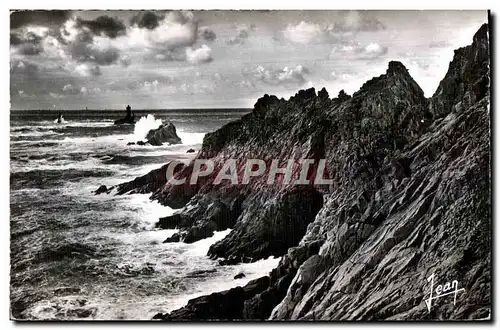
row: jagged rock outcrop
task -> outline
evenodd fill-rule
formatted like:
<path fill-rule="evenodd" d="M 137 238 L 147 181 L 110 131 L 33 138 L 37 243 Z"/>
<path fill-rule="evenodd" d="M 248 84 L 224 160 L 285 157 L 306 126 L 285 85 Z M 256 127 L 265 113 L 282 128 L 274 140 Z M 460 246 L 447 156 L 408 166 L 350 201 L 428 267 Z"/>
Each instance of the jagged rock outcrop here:
<path fill-rule="evenodd" d="M 460 112 L 469 107 L 484 97 L 489 88 L 489 56 L 488 25 L 484 24 L 475 34 L 471 45 L 455 50 L 453 60 L 450 62 L 449 69 L 431 99 L 429 107 L 434 116 L 439 117 L 446 116 L 450 110 Z"/>
<path fill-rule="evenodd" d="M 323 91 L 318 97 L 314 89 L 300 91 L 287 101 L 266 95 L 256 102 L 253 112 L 206 136 L 197 159 L 213 159 L 217 171 L 228 157 L 238 159 L 238 176 L 245 159 L 314 159 L 313 170 L 321 158 L 326 160 L 326 176 L 333 181 L 328 185 L 299 185 L 292 194 L 289 185 L 265 185 L 267 171 L 246 185 L 233 185 L 228 182 L 213 186 L 214 175 L 205 177 L 193 185 L 174 186 L 167 182 L 151 196 L 165 205 L 185 205 L 179 213 L 163 221 L 168 228 L 179 228 L 178 240 L 195 241 L 225 227 L 233 228 L 231 233 L 210 248 L 209 255 L 229 263 L 246 262 L 273 255 L 284 255 L 278 267 L 271 272 L 267 285 L 250 297 L 234 291 L 238 306 L 226 314 L 210 310 L 210 318 L 230 319 L 371 320 L 435 320 L 486 318 L 491 310 L 491 188 L 490 165 L 489 58 L 488 28 L 485 24 L 477 32 L 471 45 L 457 50 L 445 77 L 432 97 L 428 100 L 401 62 L 390 62 L 385 73 L 368 81 L 352 97 L 341 92 L 337 98 L 329 99 Z M 424 301 L 428 296 L 429 285 L 426 279 L 433 274 L 440 285 L 456 279 L 464 289 L 453 306 L 453 297 L 440 299 L 429 311 Z M 168 315 L 168 319 L 201 319 L 213 299 L 204 298 Z M 189 177 L 194 168 L 191 164 L 177 171 L 176 178 Z M 297 195 L 306 196 L 302 205 Z M 239 206 L 229 213 L 234 202 Z M 314 179 L 314 170 L 307 177 Z"/>
<path fill-rule="evenodd" d="M 97 195 L 104 193 L 108 191 L 108 187 L 107 189 L 106 185 L 100 185 L 102 186 L 98 186 L 100 187 L 94 191 L 94 194 Z"/>
<path fill-rule="evenodd" d="M 491 305 L 490 243 L 491 225 L 491 196 L 489 140 L 490 136 L 489 115 L 488 69 L 488 47 L 487 26 L 483 25 L 475 35 L 473 44 L 457 51 L 446 76 L 430 102 L 433 115 L 426 126 L 414 141 L 405 142 L 400 152 L 385 160 L 383 166 L 387 172 L 374 173 L 375 185 L 364 184 L 352 177 L 350 187 L 338 188 L 330 195 L 299 246 L 306 246 L 310 241 L 325 240 L 319 253 L 306 260 L 299 268 L 289 288 L 286 296 L 272 312 L 271 319 L 371 320 L 376 319 L 408 320 L 443 319 L 473 319 L 489 317 Z M 430 287 L 426 280 L 433 273 L 441 284 L 456 279 L 465 290 L 457 299 L 456 307 L 448 297 L 435 304 L 429 312 L 425 303 Z M 468 96 L 471 90 L 481 91 L 475 99 Z M 461 111 L 455 111 L 461 103 Z M 468 103 L 465 109 L 464 98 Z"/>
<path fill-rule="evenodd" d="M 122 195 L 128 193 L 149 193 L 153 192 L 157 190 L 161 187 L 166 184 L 167 180 L 167 170 L 170 163 L 168 163 L 158 169 L 155 169 L 143 176 L 135 178 L 134 180 L 120 184 L 116 186 L 116 195 Z M 174 167 L 173 174 L 180 171 L 187 166 L 183 164 L 179 164 Z"/>
<path fill-rule="evenodd" d="M 214 258 L 248 259 L 253 260 L 286 253 L 287 249 L 297 244 L 323 204 L 321 195 L 346 184 L 354 189 L 350 182 L 354 179 L 376 186 L 377 173 L 385 170 L 382 166 L 384 159 L 391 157 L 409 143 L 417 139 L 429 123 L 425 122 L 427 102 L 420 88 L 401 63 L 391 62 L 386 73 L 369 81 L 355 94 L 342 100 L 317 97 L 314 88 L 299 92 L 287 102 L 267 95 L 257 101 L 253 112 L 213 133 L 206 134 L 198 159 L 212 158 L 215 162 L 216 172 L 227 158 L 240 159 L 238 165 L 244 164 L 247 158 L 288 160 L 305 158 L 314 160 L 327 159 L 327 173 L 334 181 L 332 186 L 298 185 L 293 189 L 302 197 L 296 198 L 287 185 L 266 185 L 267 172 L 261 177 L 255 178 L 247 185 L 232 185 L 227 181 L 217 185 L 212 185 L 215 175 L 206 177 L 195 185 L 172 186 L 167 183 L 162 189 L 154 193 L 153 198 L 167 205 L 171 205 L 172 201 L 189 200 L 179 215 L 186 220 L 179 225 L 180 233 L 172 237 L 170 241 L 201 239 L 212 235 L 213 230 L 224 230 L 227 225 L 234 226 L 234 230 L 225 238 L 210 248 L 209 255 Z M 225 218 L 223 227 L 206 215 L 207 209 L 216 201 L 228 206 L 240 200 L 241 209 L 231 215 L 232 219 Z M 193 170 L 191 165 L 179 172 L 178 177 L 190 177 Z M 257 127 L 260 134 L 255 134 Z"/>
<path fill-rule="evenodd" d="M 232 232 L 224 239 L 212 245 L 207 254 L 217 259 L 221 257 L 226 259 L 236 256 L 240 258 L 250 257 L 257 260 L 272 255 L 276 256 L 285 254 L 289 247 L 297 245 L 306 231 L 308 225 L 321 208 L 323 204 L 323 196 L 311 186 L 295 186 L 279 195 L 277 199 L 271 199 L 266 203 L 247 207 L 248 211 L 235 224 Z"/>
<path fill-rule="evenodd" d="M 237 320 L 243 318 L 243 311 L 245 302 L 264 290 L 269 286 L 269 277 L 265 276 L 251 281 L 243 287 L 239 286 L 226 291 L 210 294 L 212 295 L 203 296 L 190 300 L 186 306 L 170 313 L 158 313 L 153 318 L 154 320 L 175 321 L 210 320 Z"/>
<path fill-rule="evenodd" d="M 177 135 L 175 126 L 171 122 L 167 122 L 169 123 L 160 125 L 157 129 L 153 129 L 148 132 L 146 136 L 147 143 L 154 146 L 160 146 L 164 143 L 173 144 L 178 144 L 182 143 L 181 139 Z"/>

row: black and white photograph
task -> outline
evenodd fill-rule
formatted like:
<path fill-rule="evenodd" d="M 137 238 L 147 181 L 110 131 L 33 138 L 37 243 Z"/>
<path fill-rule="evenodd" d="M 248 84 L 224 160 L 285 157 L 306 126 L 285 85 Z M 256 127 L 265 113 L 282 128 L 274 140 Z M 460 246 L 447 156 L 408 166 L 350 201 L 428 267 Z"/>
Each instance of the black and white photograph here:
<path fill-rule="evenodd" d="M 8 171 L 9 193 L 3 207 L 8 208 L 9 258 L 9 316 L 12 323 L 28 321 L 148 321 L 152 323 L 192 323 L 278 321 L 299 322 L 462 321 L 491 322 L 493 311 L 492 94 L 492 45 L 495 15 L 488 8 L 472 10 L 320 10 L 126 9 L 72 10 L 9 9 L 9 109 Z"/>

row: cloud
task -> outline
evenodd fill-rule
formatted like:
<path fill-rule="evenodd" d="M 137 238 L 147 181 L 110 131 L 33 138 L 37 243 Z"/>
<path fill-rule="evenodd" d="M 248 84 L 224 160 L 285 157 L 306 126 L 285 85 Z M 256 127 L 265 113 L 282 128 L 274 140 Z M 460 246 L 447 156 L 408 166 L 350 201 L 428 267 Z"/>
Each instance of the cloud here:
<path fill-rule="evenodd" d="M 61 99 L 65 97 L 64 95 L 58 93 L 50 92 L 49 94 L 52 98 L 57 99 Z"/>
<path fill-rule="evenodd" d="M 190 84 L 192 83 L 190 83 L 185 82 L 180 85 L 178 90 L 184 94 L 186 95 L 201 94 L 213 94 L 215 91 L 215 87 L 213 83 L 209 82 L 203 82 L 199 83 L 197 82 Z"/>
<path fill-rule="evenodd" d="M 238 84 L 241 88 L 248 89 L 253 89 L 255 88 L 255 84 L 248 80 L 241 80 L 243 81 L 239 81 Z"/>
<path fill-rule="evenodd" d="M 10 14 L 10 29 L 16 29 L 24 26 L 31 25 L 54 26 L 61 25 L 68 20 L 71 16 L 71 11 L 61 10 L 27 10 L 25 11 L 15 11 Z"/>
<path fill-rule="evenodd" d="M 156 12 L 150 11 L 145 11 L 147 12 L 142 12 L 132 17 L 131 22 L 132 25 L 137 25 L 137 27 L 141 28 L 145 28 L 151 30 L 155 29 L 159 26 L 159 22 L 164 19 L 165 16 Z"/>
<path fill-rule="evenodd" d="M 19 54 L 28 55 L 35 55 L 39 54 L 43 52 L 43 47 L 39 44 L 35 44 L 27 43 L 20 46 L 19 45 L 18 52 Z"/>
<path fill-rule="evenodd" d="M 125 67 L 129 66 L 131 63 L 131 61 L 130 56 L 126 55 L 122 56 L 121 56 L 119 60 L 120 64 Z"/>
<path fill-rule="evenodd" d="M 445 40 L 435 40 L 437 41 L 433 41 L 429 44 L 429 48 L 443 48 L 452 47 L 452 45 L 449 41 Z"/>
<path fill-rule="evenodd" d="M 67 84 L 63 86 L 62 91 L 65 93 L 71 94 L 75 92 L 75 89 L 72 84 Z"/>
<path fill-rule="evenodd" d="M 244 71 L 244 75 L 249 75 L 253 78 L 266 84 L 271 85 L 292 85 L 296 86 L 304 84 L 307 80 L 306 76 L 309 72 L 309 70 L 301 65 L 297 65 L 296 67 L 286 67 L 281 70 L 277 69 L 267 68 L 259 65 L 250 73 Z"/>
<path fill-rule="evenodd" d="M 297 25 L 289 25 L 284 29 L 283 33 L 285 38 L 294 43 L 303 44 L 308 44 L 312 43 L 319 42 L 324 38 L 324 32 L 321 28 L 319 24 L 309 23 L 302 21 Z"/>
<path fill-rule="evenodd" d="M 208 27 L 204 26 L 206 27 L 200 27 L 199 29 L 199 33 L 200 37 L 207 41 L 213 41 L 216 39 L 216 35 L 214 31 Z"/>
<path fill-rule="evenodd" d="M 10 33 L 10 45 L 19 45 L 23 43 L 22 36 L 20 34 L 16 33 Z"/>
<path fill-rule="evenodd" d="M 243 44 L 244 44 L 245 40 L 249 37 L 251 31 L 254 31 L 256 28 L 255 24 L 253 24 L 249 26 L 245 24 L 240 24 L 236 26 L 236 36 L 232 37 L 227 40 L 226 39 L 226 44 L 230 45 Z"/>
<path fill-rule="evenodd" d="M 109 65 L 114 63 L 119 60 L 120 54 L 119 49 L 110 45 L 109 40 L 101 37 L 93 37 L 96 30 L 92 31 L 89 27 L 81 24 L 78 19 L 66 22 L 63 29 L 63 40 L 67 43 L 66 52 L 70 55 L 73 60 L 80 62 L 94 62 L 100 65 Z M 114 34 L 118 32 L 109 32 L 115 30 L 115 28 L 109 28 L 108 32 L 97 32 L 102 33 L 109 37 L 108 33 Z"/>
<path fill-rule="evenodd" d="M 78 65 L 75 68 L 75 72 L 82 76 L 86 77 L 95 76 L 99 76 L 101 75 L 101 71 L 99 66 L 93 66 L 86 63 Z"/>
<path fill-rule="evenodd" d="M 371 42 L 362 49 L 362 53 L 370 57 L 378 57 L 386 54 L 388 50 L 388 47 L 381 46 L 380 44 Z"/>
<path fill-rule="evenodd" d="M 354 75 L 353 73 L 343 72 L 344 73 L 339 73 L 335 71 L 332 71 L 330 74 L 330 80 L 335 80 L 333 81 L 340 80 L 346 82 L 347 82 L 353 79 Z"/>
<path fill-rule="evenodd" d="M 211 48 L 204 44 L 199 48 L 198 49 L 194 49 L 190 47 L 186 48 L 186 57 L 188 62 L 194 64 L 198 64 L 205 63 L 209 62 L 213 60 L 211 53 Z"/>
<path fill-rule="evenodd" d="M 153 28 L 153 23 L 147 26 L 139 25 L 142 16 L 133 19 L 135 23 L 127 29 L 127 35 L 106 42 L 110 46 L 115 47 L 130 54 L 136 54 L 142 58 L 148 57 L 155 60 L 155 54 L 163 54 L 166 56 L 162 60 L 169 60 L 169 53 L 175 54 L 176 59 L 185 60 L 185 48 L 193 46 L 198 37 L 198 24 L 191 12 L 182 11 L 176 12 L 170 12 L 157 21 L 158 25 Z M 177 54 L 182 54 L 181 58 L 178 58 Z"/>
<path fill-rule="evenodd" d="M 153 80 L 155 81 L 144 81 L 141 87 L 142 90 L 151 93 L 156 93 L 158 92 L 160 83 L 159 84 L 158 80 Z"/>
<path fill-rule="evenodd" d="M 33 76 L 37 74 L 40 70 L 39 66 L 37 64 L 29 62 L 25 60 L 21 61 L 19 60 L 15 60 L 10 62 L 10 73 L 13 74 L 21 74 L 29 76 Z"/>
<path fill-rule="evenodd" d="M 80 26 L 89 28 L 94 34 L 99 36 L 104 35 L 108 36 L 110 38 L 116 38 L 117 36 L 124 35 L 126 31 L 126 28 L 122 21 L 115 17 L 112 17 L 105 15 L 97 17 L 95 20 L 84 20 L 80 18 L 77 18 L 77 25 Z"/>
<path fill-rule="evenodd" d="M 29 30 L 22 34 L 20 33 L 10 33 L 10 45 L 16 50 L 18 54 L 27 55 L 35 55 L 39 54 L 43 51 L 43 47 L 41 43 L 43 39 L 43 37 Z"/>
<path fill-rule="evenodd" d="M 197 38 L 197 34 L 198 26 L 191 12 L 186 12 L 182 11 L 180 12 L 171 12 L 166 15 L 164 20 L 159 25 L 156 29 L 147 32 L 146 37 L 150 42 L 156 46 L 158 46 L 169 49 L 174 49 L 178 47 L 185 47 L 193 45 Z"/>
<path fill-rule="evenodd" d="M 250 27 L 245 24 L 239 24 L 236 29 L 238 39 L 239 38 L 245 39 L 248 38 L 249 34 L 251 30 L 255 29 L 255 25 L 253 25 Z"/>
<path fill-rule="evenodd" d="M 298 25 L 289 24 L 283 31 L 283 35 L 285 39 L 293 43 L 302 44 L 327 43 L 334 43 L 340 41 L 343 35 L 347 33 L 351 33 L 371 31 L 376 31 L 386 29 L 386 26 L 375 18 L 369 13 L 356 11 L 351 11 L 340 15 L 334 23 L 324 26 L 317 23 L 302 21 Z"/>
<path fill-rule="evenodd" d="M 151 12 L 143 12 L 136 15 L 130 20 L 134 23 L 127 28 L 121 20 L 107 15 L 103 15 L 91 20 L 69 15 L 62 15 L 66 20 L 61 19 L 59 27 L 45 27 L 26 24 L 22 29 L 14 30 L 10 33 L 11 54 L 28 55 L 38 55 L 43 53 L 43 57 L 39 57 L 40 61 L 51 60 L 55 66 L 63 67 L 68 65 L 70 69 L 81 64 L 104 66 L 116 64 L 126 67 L 133 61 L 138 64 L 150 61 L 187 61 L 193 64 L 204 63 L 211 61 L 212 57 L 211 49 L 207 46 L 194 46 L 199 37 L 210 41 L 215 39 L 216 35 L 208 26 L 198 29 L 198 22 L 190 11 L 171 11 L 167 13 Z M 88 66 L 72 70 L 79 75 L 88 76 L 100 75 L 100 69 L 92 69 Z"/>
<path fill-rule="evenodd" d="M 120 55 L 120 51 L 116 48 L 106 48 L 102 49 L 97 46 L 93 44 L 85 43 L 74 43 L 69 47 L 69 51 L 72 59 L 78 62 L 93 62 L 100 65 L 109 65 L 115 63 L 119 59 Z"/>
<path fill-rule="evenodd" d="M 384 24 L 374 17 L 372 13 L 364 11 L 363 12 L 357 11 L 349 11 L 341 16 L 336 22 L 332 24 L 327 27 L 327 31 L 335 33 L 356 32 L 378 31 L 386 29 L 386 26 Z"/>
<path fill-rule="evenodd" d="M 101 92 L 101 89 L 97 87 L 93 88 L 89 88 L 85 86 L 84 86 L 80 88 L 80 93 L 85 95 L 88 94 L 96 94 Z"/>
<path fill-rule="evenodd" d="M 357 42 L 352 41 L 341 45 L 334 46 L 330 54 L 330 58 L 335 58 L 341 56 L 349 56 L 361 59 L 374 59 L 380 57 L 388 53 L 388 47 L 372 42 L 366 45 L 363 45 Z"/>

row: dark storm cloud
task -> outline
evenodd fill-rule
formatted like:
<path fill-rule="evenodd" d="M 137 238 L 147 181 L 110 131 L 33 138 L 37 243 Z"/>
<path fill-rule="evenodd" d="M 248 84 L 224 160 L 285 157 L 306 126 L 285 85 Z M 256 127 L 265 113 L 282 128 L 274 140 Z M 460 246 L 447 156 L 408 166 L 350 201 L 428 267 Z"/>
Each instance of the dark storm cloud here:
<path fill-rule="evenodd" d="M 19 54 L 28 55 L 35 55 L 39 54 L 43 52 L 43 48 L 41 45 L 29 44 L 23 44 L 18 48 L 18 52 Z"/>
<path fill-rule="evenodd" d="M 17 33 L 10 33 L 10 45 L 19 45 L 23 43 L 21 35 Z"/>
<path fill-rule="evenodd" d="M 40 42 L 44 39 L 42 37 L 32 32 L 29 32 L 23 35 L 19 33 L 10 33 L 10 45 L 17 49 L 18 54 L 29 55 L 35 55 L 43 52 L 43 48 Z"/>
<path fill-rule="evenodd" d="M 26 11 L 15 11 L 11 13 L 10 18 L 10 28 L 14 29 L 28 25 L 40 25 L 45 26 L 62 25 L 65 21 L 69 19 L 71 15 L 71 11 L 59 10 L 28 10 Z"/>
<path fill-rule="evenodd" d="M 123 22 L 116 17 L 112 17 L 105 15 L 97 17 L 95 20 L 84 20 L 80 18 L 77 18 L 77 25 L 89 28 L 94 34 L 100 36 L 104 34 L 110 38 L 115 38 L 118 36 L 124 35 L 126 32 L 126 28 Z"/>
<path fill-rule="evenodd" d="M 142 12 L 132 17 L 131 21 L 130 21 L 132 25 L 136 25 L 140 28 L 145 28 L 151 30 L 156 29 L 159 25 L 159 21 L 163 20 L 165 16 L 162 14 L 158 14 L 157 12 L 147 11 L 146 12 Z"/>
<path fill-rule="evenodd" d="M 119 35 L 124 34 L 125 28 L 122 22 L 108 16 L 101 16 L 94 20 L 83 20 L 79 18 L 76 19 L 76 25 L 77 33 L 72 40 L 64 40 L 64 37 L 69 37 L 70 33 L 64 29 L 62 31 L 63 36 L 59 40 L 65 45 L 64 50 L 74 61 L 81 62 L 92 62 L 101 65 L 108 65 L 116 63 L 120 57 L 120 50 L 114 47 L 102 48 L 94 45 L 94 36 L 103 34 L 110 38 L 115 38 Z"/>
<path fill-rule="evenodd" d="M 82 62 L 92 62 L 96 63 L 100 65 L 109 65 L 114 63 L 119 60 L 120 55 L 120 51 L 115 48 L 100 49 L 95 47 L 91 44 L 82 42 L 80 43 L 73 43 L 69 48 L 69 52 L 71 56 L 75 61 Z"/>

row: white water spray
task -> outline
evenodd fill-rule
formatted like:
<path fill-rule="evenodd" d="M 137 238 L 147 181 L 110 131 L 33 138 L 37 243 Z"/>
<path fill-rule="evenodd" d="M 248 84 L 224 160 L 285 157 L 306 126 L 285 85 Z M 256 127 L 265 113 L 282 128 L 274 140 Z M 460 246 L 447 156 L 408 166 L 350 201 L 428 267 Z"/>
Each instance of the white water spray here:
<path fill-rule="evenodd" d="M 61 120 L 60 123 L 67 123 L 67 121 L 63 118 L 65 117 L 61 116 Z M 59 119 L 60 118 L 56 118 L 53 122 L 57 124 Z"/>
<path fill-rule="evenodd" d="M 156 129 L 162 124 L 162 120 L 160 119 L 155 119 L 154 115 L 150 114 L 149 113 L 146 117 L 142 116 L 139 121 L 135 123 L 135 126 L 133 136 L 133 142 L 145 139 L 148 132 L 152 129 Z"/>

